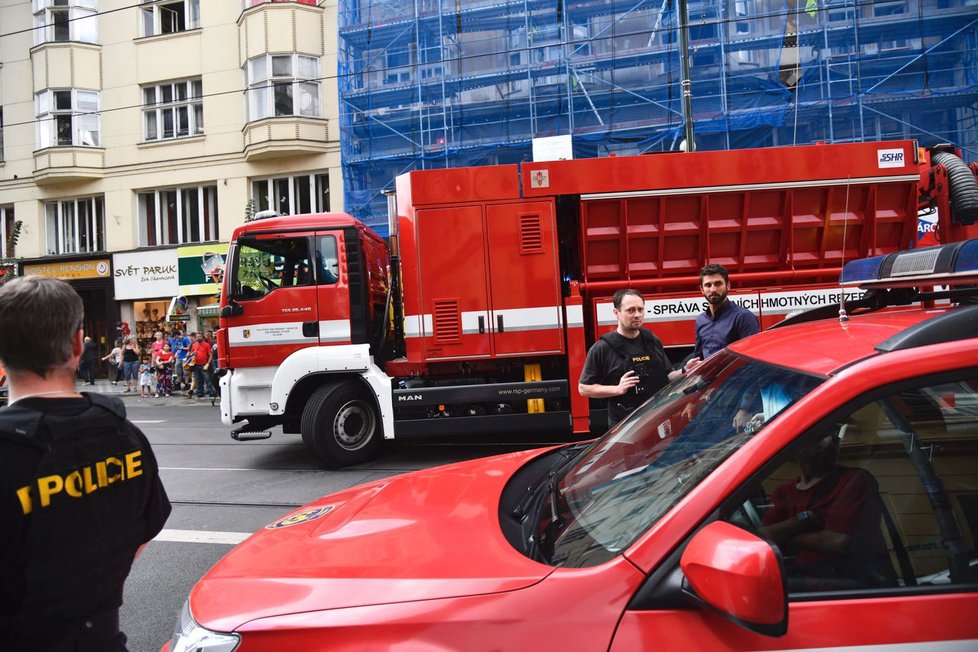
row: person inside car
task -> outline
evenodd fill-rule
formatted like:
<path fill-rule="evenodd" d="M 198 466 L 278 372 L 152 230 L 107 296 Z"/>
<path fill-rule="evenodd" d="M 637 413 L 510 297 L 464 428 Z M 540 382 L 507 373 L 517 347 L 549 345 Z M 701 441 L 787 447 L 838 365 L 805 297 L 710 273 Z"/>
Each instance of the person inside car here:
<path fill-rule="evenodd" d="M 798 477 L 778 486 L 772 494 L 772 504 L 763 517 L 761 534 L 778 545 L 788 561 L 789 586 L 794 583 L 804 590 L 812 590 L 861 586 L 891 586 L 896 584 L 896 576 L 882 533 L 882 512 L 884 508 L 875 477 L 865 469 L 844 467 L 837 464 L 841 441 L 836 430 L 801 449 L 794 459 L 800 470 Z"/>

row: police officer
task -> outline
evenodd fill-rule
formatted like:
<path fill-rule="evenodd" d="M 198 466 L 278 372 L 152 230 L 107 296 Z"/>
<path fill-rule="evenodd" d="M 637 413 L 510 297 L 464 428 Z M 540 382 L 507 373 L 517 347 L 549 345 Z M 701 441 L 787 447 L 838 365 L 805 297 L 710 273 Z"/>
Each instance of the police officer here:
<path fill-rule="evenodd" d="M 73 376 L 83 349 L 82 300 L 63 280 L 28 275 L 0 286 L 0 361 L 10 380 L 9 406 L 0 409 L 0 587 L 0 650 L 101 651 L 126 649 L 126 636 L 119 631 L 118 612 L 122 603 L 123 585 L 138 550 L 161 530 L 171 508 L 159 478 L 157 463 L 144 434 L 126 419 L 124 404 L 117 398 L 77 392 Z"/>
<path fill-rule="evenodd" d="M 668 380 L 682 373 L 673 371 L 660 340 L 650 331 L 642 327 L 645 315 L 644 298 L 636 289 L 622 289 L 613 294 L 613 311 L 618 322 L 616 330 L 601 337 L 588 351 L 578 388 L 581 395 L 592 398 L 607 399 L 609 427 L 613 426 L 632 410 L 667 384 Z"/>

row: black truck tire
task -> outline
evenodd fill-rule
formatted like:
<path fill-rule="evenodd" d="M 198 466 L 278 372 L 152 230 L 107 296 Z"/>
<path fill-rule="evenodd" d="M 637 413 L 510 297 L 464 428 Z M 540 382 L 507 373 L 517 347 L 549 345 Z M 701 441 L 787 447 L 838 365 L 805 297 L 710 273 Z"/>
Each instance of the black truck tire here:
<path fill-rule="evenodd" d="M 382 440 L 383 426 L 374 403 L 364 386 L 351 379 L 321 387 L 314 392 L 307 402 L 302 414 L 300 429 L 303 443 L 328 468 L 339 468 L 369 461 L 377 454 Z"/>
<path fill-rule="evenodd" d="M 951 206 L 952 220 L 960 225 L 970 225 L 978 221 L 978 181 L 968 166 L 957 156 L 949 152 L 937 151 L 932 154 L 932 162 L 944 166 L 947 171 L 949 183 L 949 193 Z"/>

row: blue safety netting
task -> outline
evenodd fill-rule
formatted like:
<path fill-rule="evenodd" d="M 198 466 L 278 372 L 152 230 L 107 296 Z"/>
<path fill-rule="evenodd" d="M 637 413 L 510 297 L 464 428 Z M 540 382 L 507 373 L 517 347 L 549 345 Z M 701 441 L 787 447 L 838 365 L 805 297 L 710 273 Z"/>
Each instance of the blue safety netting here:
<path fill-rule="evenodd" d="M 675 0 L 519 0 L 417 0 L 412 3 L 371 0 L 340 0 L 338 81 L 346 210 L 386 235 L 386 201 L 381 192 L 392 187 L 394 176 L 410 170 L 530 161 L 533 138 L 571 134 L 575 158 L 678 150 L 684 134 L 678 17 Z M 925 145 L 948 141 L 962 147 L 966 160 L 978 160 L 978 0 L 720 0 L 689 3 L 690 73 L 696 150 L 709 150 L 798 144 L 915 138 Z"/>

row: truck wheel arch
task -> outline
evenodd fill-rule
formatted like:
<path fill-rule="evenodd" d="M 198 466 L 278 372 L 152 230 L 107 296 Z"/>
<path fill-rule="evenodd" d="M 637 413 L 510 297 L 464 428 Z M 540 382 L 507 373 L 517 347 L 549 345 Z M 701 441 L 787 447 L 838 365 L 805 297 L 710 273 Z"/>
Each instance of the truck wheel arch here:
<path fill-rule="evenodd" d="M 331 382 L 320 385 L 311 395 L 303 408 L 300 427 L 303 443 L 329 469 L 365 462 L 374 457 L 378 451 L 383 437 L 384 429 L 379 407 L 369 386 L 357 378 L 344 375 L 329 377 Z"/>

